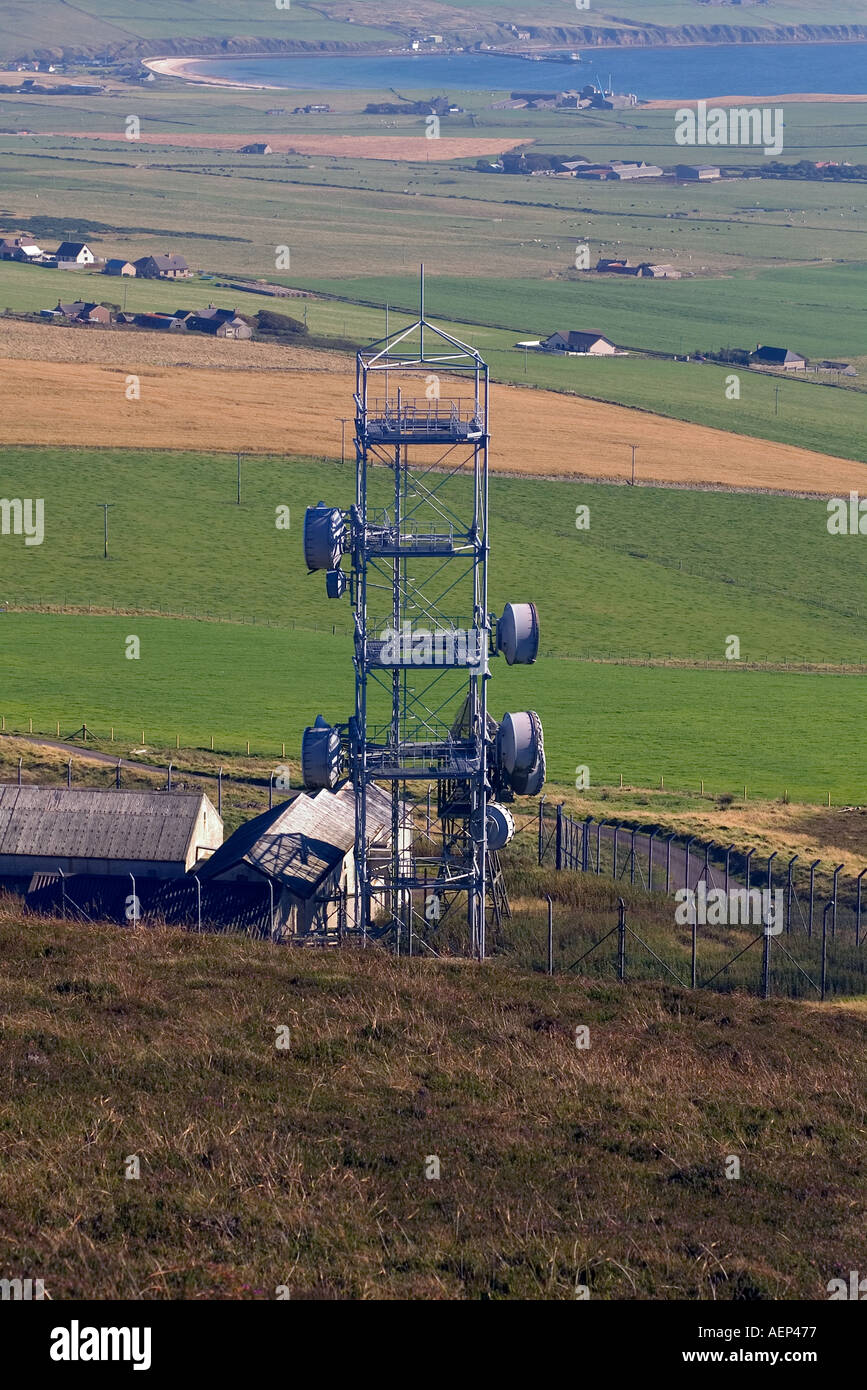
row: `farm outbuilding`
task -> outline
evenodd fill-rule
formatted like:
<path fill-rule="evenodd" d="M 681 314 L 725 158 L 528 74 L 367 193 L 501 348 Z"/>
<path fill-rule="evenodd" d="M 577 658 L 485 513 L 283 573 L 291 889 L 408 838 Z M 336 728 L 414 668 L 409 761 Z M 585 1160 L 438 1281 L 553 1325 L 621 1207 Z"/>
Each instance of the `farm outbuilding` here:
<path fill-rule="evenodd" d="M 347 784 L 336 794 L 323 789 L 312 795 L 302 793 L 243 824 L 201 868 L 199 875 L 203 883 L 271 882 L 274 892 L 274 939 L 302 938 L 317 935 L 338 935 L 354 922 L 355 875 L 354 871 L 355 797 L 353 785 Z M 386 852 L 391 844 L 391 800 L 375 786 L 368 787 L 368 827 L 376 825 L 373 847 Z"/>
<path fill-rule="evenodd" d="M 200 859 L 223 844 L 223 821 L 207 796 L 201 793 L 133 791 L 0 785 L 0 878 L 27 879 L 38 873 L 50 873 L 175 878 L 195 868 Z"/>
<path fill-rule="evenodd" d="M 587 354 L 597 356 L 613 356 L 617 350 L 615 344 L 605 336 L 595 332 L 567 331 L 560 331 L 553 334 L 541 344 L 543 351 L 564 353 Z"/>
<path fill-rule="evenodd" d="M 190 278 L 191 272 L 185 259 L 181 256 L 166 253 L 138 258 L 134 263 L 137 275 L 143 278 L 160 278 L 167 279 Z"/>
<path fill-rule="evenodd" d="M 780 367 L 787 371 L 798 370 L 805 370 L 808 360 L 802 355 L 788 348 L 763 345 L 758 345 L 755 351 L 750 354 L 750 364 Z"/>
<path fill-rule="evenodd" d="M 121 258 L 112 258 L 107 260 L 102 273 L 111 276 L 122 276 L 135 277 L 137 273 L 135 264 Z"/>

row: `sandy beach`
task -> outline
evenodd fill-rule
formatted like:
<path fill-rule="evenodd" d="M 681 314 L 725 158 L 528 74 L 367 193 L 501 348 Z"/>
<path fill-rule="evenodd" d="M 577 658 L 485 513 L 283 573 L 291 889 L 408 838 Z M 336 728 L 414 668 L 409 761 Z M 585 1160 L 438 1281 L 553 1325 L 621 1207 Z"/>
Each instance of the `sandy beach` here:
<path fill-rule="evenodd" d="M 187 58 L 157 58 L 144 60 L 143 65 L 158 74 L 177 78 L 202 85 L 236 88 L 247 90 L 287 90 L 278 85 L 261 83 L 257 84 L 240 82 L 228 79 L 196 75 L 195 65 L 206 58 Z"/>

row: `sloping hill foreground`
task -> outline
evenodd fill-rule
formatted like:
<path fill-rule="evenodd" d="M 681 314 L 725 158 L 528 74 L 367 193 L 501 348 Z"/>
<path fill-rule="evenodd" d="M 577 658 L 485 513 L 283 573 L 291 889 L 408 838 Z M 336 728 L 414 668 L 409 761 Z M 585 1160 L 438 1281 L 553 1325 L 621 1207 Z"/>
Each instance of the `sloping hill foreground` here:
<path fill-rule="evenodd" d="M 8 909 L 0 915 L 0 1057 L 5 1081 L 0 1107 L 0 1274 L 43 1276 L 49 1296 L 270 1298 L 285 1284 L 293 1297 L 573 1298 L 578 1284 L 600 1299 L 826 1298 L 826 1282 L 866 1263 L 863 1022 L 853 1007 L 819 1008 L 658 988 L 522 975 L 500 966 L 387 958 L 377 950 L 302 954 L 238 939 L 23 921 Z M 726 1178 L 727 1155 L 741 1159 L 741 1178 Z M 575 1029 L 589 1027 L 589 1048 L 576 1047 Z M 140 1178 L 124 1177 L 134 1155 L 140 1160 Z"/>

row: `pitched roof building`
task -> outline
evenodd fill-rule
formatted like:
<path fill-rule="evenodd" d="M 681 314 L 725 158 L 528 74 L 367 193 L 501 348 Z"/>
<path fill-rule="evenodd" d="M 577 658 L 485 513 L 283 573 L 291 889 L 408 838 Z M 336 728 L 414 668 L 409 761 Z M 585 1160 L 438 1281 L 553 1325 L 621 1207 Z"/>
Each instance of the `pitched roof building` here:
<path fill-rule="evenodd" d="M 109 324 L 111 320 L 111 311 L 103 305 L 91 302 L 78 301 L 66 303 L 58 301 L 55 312 L 72 322 Z"/>
<path fill-rule="evenodd" d="M 120 875 L 177 877 L 194 868 L 202 854 L 223 844 L 223 822 L 207 796 L 200 793 L 156 792 L 0 785 L 0 877 L 27 878 L 36 873 L 62 870 L 65 874 Z"/>
<path fill-rule="evenodd" d="M 617 351 L 615 344 L 605 336 L 595 332 L 571 331 L 558 331 L 542 342 L 542 348 L 547 351 L 586 354 L 597 356 L 604 355 L 614 355 Z"/>
<path fill-rule="evenodd" d="M 203 883 L 266 880 L 273 884 L 276 934 L 283 937 L 340 931 L 354 921 L 354 877 L 355 801 L 353 785 L 347 783 L 337 794 L 324 789 L 311 796 L 304 792 L 243 824 L 202 866 L 199 875 Z M 391 840 L 391 799 L 373 784 L 368 789 L 368 824 L 378 827 L 372 844 L 386 850 Z"/>
<path fill-rule="evenodd" d="M 56 252 L 56 258 L 58 262 L 62 261 L 80 264 L 92 264 L 96 258 L 91 249 L 84 243 L 68 241 L 61 243 Z"/>
<path fill-rule="evenodd" d="M 777 366 L 789 370 L 803 370 L 806 366 L 806 357 L 787 348 L 758 345 L 755 351 L 750 354 L 750 364 Z"/>
<path fill-rule="evenodd" d="M 187 278 L 192 274 L 184 257 L 166 253 L 150 256 L 141 257 L 134 262 L 137 275 L 146 278 L 165 278 L 170 279 Z"/>

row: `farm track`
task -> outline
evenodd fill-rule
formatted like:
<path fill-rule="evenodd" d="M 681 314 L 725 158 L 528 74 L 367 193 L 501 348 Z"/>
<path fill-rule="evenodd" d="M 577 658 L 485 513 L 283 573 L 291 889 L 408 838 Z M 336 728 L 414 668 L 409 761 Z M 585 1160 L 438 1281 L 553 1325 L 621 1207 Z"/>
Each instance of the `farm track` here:
<path fill-rule="evenodd" d="M 223 358 L 219 366 L 144 365 L 144 353 L 167 350 L 189 361 L 191 342 L 156 349 L 120 335 L 71 330 L 63 335 L 85 360 L 63 361 L 0 359 L 0 443 L 51 446 L 140 448 L 144 439 L 151 449 L 223 450 L 336 458 L 340 433 L 334 419 L 351 404 L 355 381 L 346 358 L 317 355 L 314 366 L 296 355 L 297 349 L 275 349 L 293 370 L 282 373 L 230 366 Z M 627 480 L 630 470 L 630 442 L 639 445 L 638 482 L 814 494 L 839 494 L 864 488 L 865 470 L 858 462 L 678 421 L 640 411 L 537 389 L 499 385 L 493 388 L 495 448 L 491 464 L 497 472 L 553 478 Z M 139 375 L 140 399 L 128 400 L 126 378 L 131 371 Z M 123 364 L 98 360 L 106 346 L 123 356 Z"/>

